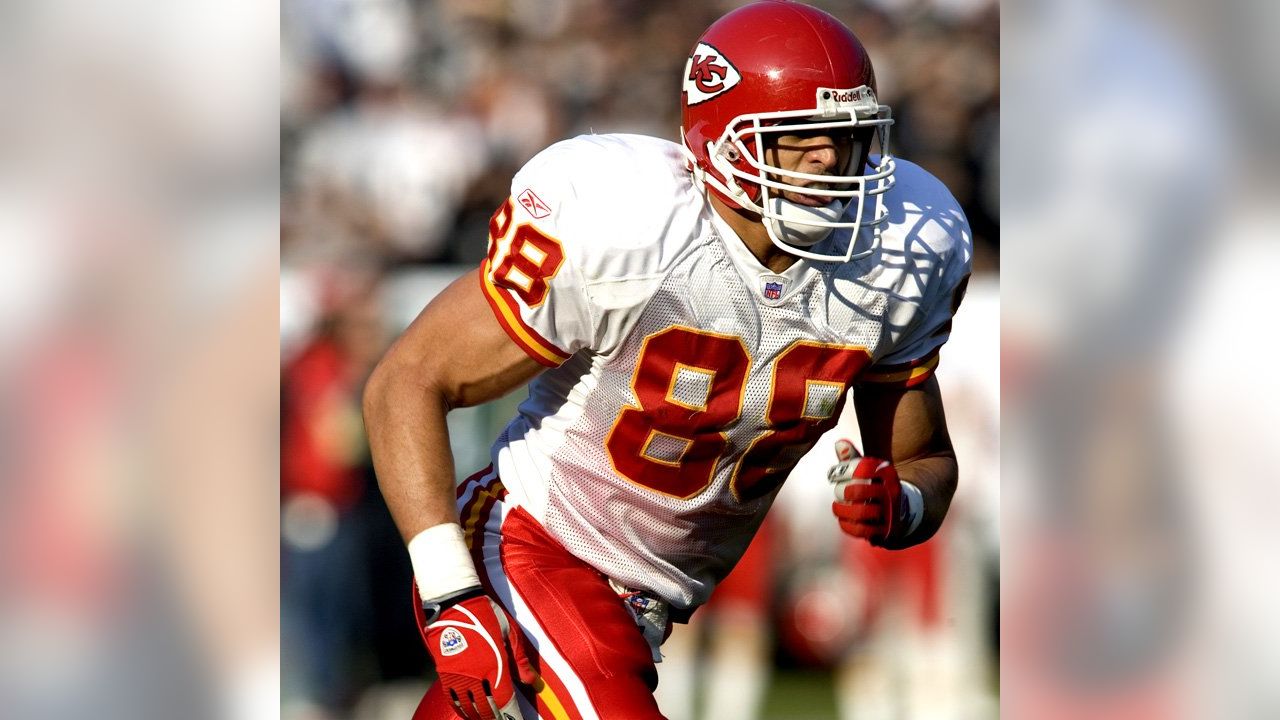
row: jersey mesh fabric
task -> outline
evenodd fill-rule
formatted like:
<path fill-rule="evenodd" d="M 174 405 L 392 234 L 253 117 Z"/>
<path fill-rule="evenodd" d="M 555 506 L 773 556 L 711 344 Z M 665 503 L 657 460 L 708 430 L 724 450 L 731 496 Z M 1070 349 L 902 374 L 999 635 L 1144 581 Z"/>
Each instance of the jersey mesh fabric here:
<path fill-rule="evenodd" d="M 535 378 L 518 414 L 494 446 L 494 459 L 513 503 L 524 507 L 571 552 L 625 586 L 648 590 L 684 609 L 702 604 L 743 553 L 773 499 L 777 477 L 808 448 L 753 445 L 770 431 L 766 422 L 779 356 L 800 341 L 864 348 L 874 362 L 902 363 L 924 356 L 945 341 L 954 287 L 968 271 L 967 227 L 948 192 L 927 173 L 903 161 L 890 207 L 894 211 L 876 254 L 852 263 L 798 263 L 783 273 L 781 297 L 763 298 L 766 282 L 779 283 L 727 229 L 717 236 L 716 216 L 690 181 L 677 147 L 660 141 L 619 136 L 593 136 L 564 143 L 519 175 L 520 183 L 538 187 L 554 210 L 548 218 L 530 220 L 564 244 L 566 265 L 550 283 L 551 291 L 539 308 L 521 307 L 521 321 L 562 348 L 580 348 L 567 362 Z M 670 482 L 671 465 L 688 449 L 679 432 L 663 436 L 661 412 L 632 421 L 630 457 L 658 461 L 636 476 L 654 488 L 632 482 L 615 465 L 605 442 L 626 408 L 640 405 L 631 387 L 645 339 L 675 326 L 740 340 L 747 359 L 738 418 L 717 428 L 727 439 L 704 488 L 693 487 L 703 475 L 680 474 L 680 492 L 665 494 L 655 489 Z M 679 402 L 665 409 L 696 412 L 710 391 L 706 357 L 671 357 L 677 363 L 662 389 Z M 801 412 L 809 417 L 839 414 L 844 388 L 820 382 L 807 384 Z M 741 501 L 734 492 L 735 470 L 770 469 L 752 474 L 756 492 Z M 667 208 L 670 214 L 654 210 L 616 222 L 637 208 Z M 586 180 L 566 180 L 585 167 L 593 171 Z"/>
<path fill-rule="evenodd" d="M 779 353 L 798 340 L 816 340 L 875 348 L 880 339 L 880 323 L 873 318 L 885 301 L 878 293 L 863 299 L 864 319 L 840 318 L 846 330 L 837 337 L 828 327 L 828 305 L 822 275 L 816 274 L 782 307 L 769 307 L 760 303 L 729 260 L 718 236 L 706 235 L 699 251 L 689 251 L 675 263 L 646 307 L 633 331 L 615 354 L 599 365 L 597 380 L 581 415 L 566 429 L 563 443 L 552 459 L 541 522 L 572 552 L 627 586 L 647 589 L 683 608 L 701 604 L 741 556 L 770 505 L 774 493 L 744 503 L 735 499 L 729 485 L 734 468 L 752 442 L 767 430 L 764 417 L 773 388 L 773 364 Z M 675 325 L 740 337 L 751 361 L 738 420 L 725 428 L 729 443 L 715 468 L 710 486 L 688 500 L 664 495 L 630 481 L 614 472 L 605 441 L 623 407 L 639 405 L 631 385 L 645 338 Z M 794 463 L 809 447 L 790 447 L 768 464 Z M 816 386 L 805 405 L 815 407 L 814 396 L 831 395 L 830 387 Z M 648 455 L 659 457 L 663 446 L 654 440 Z"/>

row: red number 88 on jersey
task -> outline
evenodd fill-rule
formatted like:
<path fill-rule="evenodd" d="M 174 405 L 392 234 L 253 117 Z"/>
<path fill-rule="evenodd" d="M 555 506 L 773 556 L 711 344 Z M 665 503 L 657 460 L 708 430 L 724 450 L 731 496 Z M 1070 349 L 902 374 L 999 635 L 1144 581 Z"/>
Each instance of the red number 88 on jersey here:
<path fill-rule="evenodd" d="M 604 442 L 616 473 L 650 490 L 681 499 L 694 497 L 709 487 L 730 444 L 727 430 L 746 414 L 762 414 L 764 429 L 752 441 L 732 471 L 731 491 L 740 502 L 762 497 L 778 487 L 797 460 L 836 421 L 849 384 L 871 360 L 865 348 L 797 340 L 780 353 L 771 366 L 771 390 L 764 408 L 743 405 L 751 359 L 742 341 L 734 336 L 677 326 L 647 336 L 638 357 L 631 385 L 637 404 L 623 408 Z"/>

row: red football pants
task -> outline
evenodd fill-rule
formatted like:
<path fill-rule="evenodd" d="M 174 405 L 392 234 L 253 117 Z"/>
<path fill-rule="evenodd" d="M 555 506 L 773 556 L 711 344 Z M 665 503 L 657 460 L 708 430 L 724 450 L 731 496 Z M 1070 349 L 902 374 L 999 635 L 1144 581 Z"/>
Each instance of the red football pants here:
<path fill-rule="evenodd" d="M 494 470 L 489 469 L 465 482 L 459 489 L 458 505 L 464 533 L 485 590 L 510 612 L 537 653 L 531 659 L 542 680 L 533 688 L 521 687 L 521 705 L 524 719 L 571 720 L 651 720 L 663 718 L 652 695 L 658 678 L 649 647 L 629 610 L 610 586 L 606 577 L 568 552 L 524 510 L 504 503 L 505 491 Z M 431 687 L 420 704 L 413 720 L 454 720 L 455 714 L 438 686 Z"/>

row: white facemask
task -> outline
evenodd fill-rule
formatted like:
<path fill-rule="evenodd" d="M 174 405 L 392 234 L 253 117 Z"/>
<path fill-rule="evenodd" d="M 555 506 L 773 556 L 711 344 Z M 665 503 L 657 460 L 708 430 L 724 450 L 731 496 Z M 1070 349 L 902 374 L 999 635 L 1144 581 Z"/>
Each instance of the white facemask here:
<path fill-rule="evenodd" d="M 834 200 L 824 206 L 812 207 L 791 202 L 777 196 L 770 196 L 767 200 L 768 213 L 763 219 L 767 229 L 774 239 L 796 246 L 806 248 L 814 245 L 827 237 L 833 230 L 832 224 L 839 220 L 847 204 L 841 200 Z"/>

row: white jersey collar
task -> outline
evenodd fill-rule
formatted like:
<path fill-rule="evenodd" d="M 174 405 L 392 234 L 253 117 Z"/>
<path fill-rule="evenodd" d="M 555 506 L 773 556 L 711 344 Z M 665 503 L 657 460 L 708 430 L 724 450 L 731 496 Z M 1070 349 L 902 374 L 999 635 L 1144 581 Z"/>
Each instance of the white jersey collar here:
<path fill-rule="evenodd" d="M 775 273 L 763 265 L 731 227 L 713 207 L 708 206 L 713 231 L 720 239 L 728 255 L 744 281 L 752 290 L 755 299 L 767 305 L 778 305 L 786 301 L 789 296 L 802 285 L 814 270 L 810 261 L 800 257 L 782 273 Z"/>

